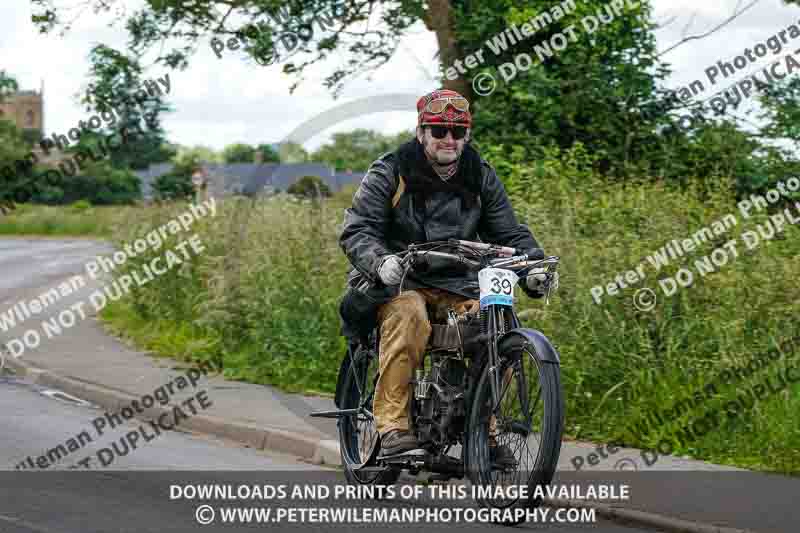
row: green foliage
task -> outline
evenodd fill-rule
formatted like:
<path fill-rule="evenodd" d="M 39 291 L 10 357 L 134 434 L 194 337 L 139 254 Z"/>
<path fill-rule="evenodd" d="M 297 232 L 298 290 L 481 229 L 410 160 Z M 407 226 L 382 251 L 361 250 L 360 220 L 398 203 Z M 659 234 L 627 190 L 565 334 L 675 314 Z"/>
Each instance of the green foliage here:
<path fill-rule="evenodd" d="M 655 447 L 662 438 L 669 438 L 678 456 L 688 454 L 701 459 L 777 471 L 798 471 L 800 434 L 780 429 L 800 418 L 796 403 L 797 388 L 763 401 L 739 419 L 724 420 L 724 402 L 735 400 L 740 387 L 726 387 L 708 407 L 718 407 L 724 423 L 704 436 L 688 440 L 676 437 L 679 427 L 702 416 L 704 409 L 695 410 L 643 436 L 631 431 L 634 422 L 654 411 L 660 411 L 703 385 L 724 368 L 744 364 L 770 347 L 770 339 L 784 339 L 794 335 L 794 281 L 800 273 L 800 266 L 789 259 L 800 252 L 800 228 L 793 226 L 747 254 L 740 235 L 765 223 L 769 214 L 765 211 L 744 220 L 736 208 L 736 180 L 719 177 L 716 188 L 709 188 L 704 180 L 688 179 L 683 183 L 642 181 L 612 184 L 592 171 L 595 156 L 578 145 L 565 153 L 551 147 L 543 157 L 532 163 L 522 154 L 499 148 L 486 157 L 502 169 L 518 215 L 545 247 L 546 253 L 561 256 L 561 288 L 547 309 L 531 299 L 520 301 L 527 323 L 551 337 L 561 353 L 563 382 L 570 414 L 566 431 L 575 438 L 613 442 L 635 447 Z M 657 271 L 646 258 L 673 239 L 681 240 L 731 213 L 739 222 L 729 231 Z M 713 273 L 701 276 L 694 264 L 730 239 L 738 241 L 739 255 Z M 604 295 L 598 305 L 591 296 L 591 288 L 605 285 L 643 263 L 644 281 L 628 284 L 615 295 Z M 680 266 L 695 271 L 695 283 L 667 297 L 659 287 L 658 280 L 674 275 Z M 650 312 L 640 310 L 633 304 L 636 291 L 645 287 L 655 291 L 657 306 Z M 800 350 L 787 350 L 786 361 L 800 362 Z M 774 435 L 767 440 L 751 439 L 752 434 Z"/>
<path fill-rule="evenodd" d="M 311 161 L 326 163 L 339 171 L 351 170 L 366 171 L 376 159 L 387 152 L 396 150 L 399 145 L 414 137 L 414 131 L 402 132 L 393 136 L 387 136 L 375 131 L 364 129 L 357 129 L 351 132 L 333 133 L 332 142 L 323 145 L 309 156 Z"/>
<path fill-rule="evenodd" d="M 92 208 L 91 203 L 87 200 L 79 200 L 74 203 L 70 206 L 73 211 L 80 212 L 84 212 Z"/>
<path fill-rule="evenodd" d="M 320 177 L 314 176 L 304 176 L 287 188 L 287 193 L 289 194 L 306 198 L 317 198 L 331 196 L 330 188 L 327 185 Z"/>
<path fill-rule="evenodd" d="M 0 69 L 0 102 L 2 102 L 5 97 L 18 91 L 18 84 L 15 78 L 2 69 Z"/>
<path fill-rule="evenodd" d="M 157 178 L 153 184 L 157 200 L 174 200 L 189 199 L 193 197 L 195 192 L 192 176 L 206 161 L 219 156 L 212 149 L 203 147 L 196 147 L 189 149 L 177 147 L 177 154 L 172 160 L 173 166 L 172 171 Z"/>
<path fill-rule="evenodd" d="M 0 119 L 0 216 L 13 209 L 15 202 L 27 201 L 34 186 L 34 182 L 25 176 L 25 172 L 30 170 L 30 165 L 22 165 L 18 163 L 29 151 L 23 134 L 16 128 L 15 124 L 7 120 Z M 18 90 L 17 80 L 0 68 L 0 103 L 7 96 Z"/>
<path fill-rule="evenodd" d="M 226 147 L 222 152 L 223 160 L 227 163 L 253 163 L 255 160 L 256 149 L 248 144 L 236 143 Z"/>
<path fill-rule="evenodd" d="M 262 163 L 280 163 L 280 156 L 278 152 L 269 145 L 265 144 L 259 144 L 256 148 L 256 150 L 261 152 L 262 158 Z"/>
<path fill-rule="evenodd" d="M 39 143 L 42 138 L 42 131 L 39 129 L 23 129 L 21 133 L 23 138 L 28 145 L 32 146 Z"/>
<path fill-rule="evenodd" d="M 608 2 L 597 0 L 576 3 L 576 11 L 538 31 L 533 35 L 497 55 L 490 52 L 484 43 L 513 24 L 521 25 L 538 13 L 547 11 L 553 3 L 548 0 L 536 0 L 521 7 L 513 2 L 483 1 L 459 8 L 456 25 L 460 48 L 465 51 L 484 49 L 485 69 L 499 79 L 497 89 L 489 96 L 477 99 L 475 105 L 477 120 L 474 127 L 474 137 L 478 146 L 499 145 L 518 145 L 526 148 L 531 158 L 541 157 L 543 148 L 555 143 L 560 149 L 567 149 L 579 142 L 597 157 L 597 169 L 604 173 L 635 175 L 650 165 L 652 153 L 659 143 L 656 127 L 670 122 L 667 114 L 646 115 L 643 111 L 649 103 L 659 99 L 658 84 L 669 72 L 657 59 L 656 45 L 649 20 L 650 8 L 647 2 L 626 10 L 610 24 L 604 25 L 590 36 L 581 28 L 580 19 L 594 13 Z M 570 40 L 567 48 L 540 62 L 532 50 L 534 45 L 545 42 L 571 25 L 575 25 L 577 41 Z M 519 53 L 530 53 L 535 65 L 506 83 L 496 70 L 500 64 L 512 62 Z"/>
<path fill-rule="evenodd" d="M 764 92 L 760 99 L 764 111 L 760 118 L 769 122 L 760 132 L 766 137 L 791 141 L 794 145 L 795 149 L 800 148 L 800 79 L 795 77 L 788 81 L 782 81 L 771 84 Z"/>
<path fill-rule="evenodd" d="M 4 120 L 0 120 L 0 205 L 6 209 L 12 208 L 15 202 L 27 202 L 38 187 L 38 183 L 35 177 L 35 170 L 27 158 L 30 150 L 19 129 L 11 122 Z"/>
<path fill-rule="evenodd" d="M 761 144 L 751 135 L 738 128 L 736 124 L 728 119 L 701 125 L 692 137 L 678 136 L 674 137 L 668 151 L 670 162 L 665 162 L 658 175 L 684 186 L 688 184 L 689 177 L 704 177 L 704 188 L 709 189 L 719 187 L 721 179 L 731 177 L 736 180 L 737 190 L 749 192 L 760 189 L 766 180 L 758 176 L 763 167 L 759 164 L 757 153 Z"/>
<path fill-rule="evenodd" d="M 309 155 L 305 149 L 300 144 L 292 142 L 286 142 L 281 144 L 279 149 L 280 161 L 282 163 L 300 163 L 309 161 Z"/>
<path fill-rule="evenodd" d="M 222 163 L 223 159 L 222 155 L 210 147 L 202 146 L 195 146 L 191 147 L 181 146 L 177 146 L 176 150 L 176 154 L 173 159 L 174 163 L 187 166 L 199 164 L 203 162 L 214 163 Z"/>
<path fill-rule="evenodd" d="M 38 191 L 30 197 L 32 202 L 52 205 L 61 204 L 70 204 L 79 200 L 85 200 L 95 205 L 118 205 L 131 204 L 141 199 L 140 180 L 136 175 L 129 171 L 115 168 L 110 162 L 102 160 L 98 162 L 87 161 L 83 171 L 74 176 L 63 175 L 57 176 L 52 173 L 38 175 L 36 179 L 39 186 Z"/>
<path fill-rule="evenodd" d="M 423 8 L 421 2 L 376 2 L 360 3 L 323 0 L 294 0 L 288 3 L 259 0 L 243 0 L 232 3 L 225 0 L 187 3 L 182 0 L 149 1 L 142 9 L 118 16 L 119 22 L 128 32 L 129 47 L 142 54 L 151 53 L 157 62 L 176 68 L 186 68 L 191 55 L 200 47 L 206 47 L 213 36 L 224 42 L 233 37 L 239 38 L 242 54 L 264 65 L 282 63 L 284 72 L 301 79 L 303 71 L 311 64 L 324 61 L 334 51 L 340 60 L 335 68 L 325 79 L 325 86 L 341 90 L 345 79 L 382 66 L 390 59 L 404 33 L 423 16 Z M 50 0 L 32 0 L 32 19 L 42 33 L 70 27 L 68 7 L 53 5 Z M 97 13 L 109 13 L 117 7 L 105 0 L 88 0 L 87 4 Z M 311 34 L 306 40 L 299 39 L 294 43 L 278 39 L 281 34 L 308 35 L 310 28 Z M 365 20 L 370 20 L 369 31 L 362 31 Z"/>
<path fill-rule="evenodd" d="M 704 191 L 701 183 L 690 180 L 684 187 L 648 181 L 610 185 L 593 171 L 594 157 L 578 144 L 566 153 L 552 147 L 535 164 L 501 149 L 486 155 L 503 173 L 520 221 L 527 223 L 548 253 L 561 256 L 561 288 L 546 308 L 541 300 L 519 299 L 524 325 L 543 331 L 556 344 L 562 356 L 563 385 L 569 410 L 566 433 L 573 438 L 602 440 L 634 446 L 653 446 L 699 413 L 689 413 L 659 431 L 638 435 L 630 431 L 635 421 L 682 398 L 723 369 L 746 362 L 769 347 L 770 338 L 791 335 L 796 328 L 795 280 L 800 276 L 800 264 L 793 260 L 800 251 L 800 228 L 788 227 L 783 238 L 776 238 L 668 297 L 661 293 L 656 280 L 708 254 L 718 243 L 711 243 L 656 273 L 645 258 L 674 238 L 686 237 L 728 213 L 736 212 L 733 179 L 715 191 Z M 340 210 L 349 204 L 353 193 L 351 188 L 319 203 L 288 202 L 284 195 L 251 202 L 226 200 L 213 223 L 203 220 L 197 229 L 207 249 L 195 263 L 158 278 L 103 313 L 144 348 L 190 360 L 222 360 L 226 377 L 279 385 L 288 390 L 333 392 L 342 350 L 337 311 L 349 266 L 337 242 Z M 798 471 L 800 446 L 798 390 L 766 399 L 738 419 L 727 421 L 704 437 L 674 444 L 677 454 L 767 470 Z M 590 293 L 593 286 L 603 285 L 645 261 L 646 279 L 596 303 Z M 171 218 L 180 210 L 179 206 L 147 211 L 148 219 L 121 227 L 117 242 L 126 242 Z M 633 293 L 644 286 L 657 291 L 658 306 L 648 313 L 633 306 Z M 765 222 L 768 213 L 759 213 L 732 229 L 730 239 Z M 736 398 L 738 387 L 722 389 L 719 404 Z M 800 352 L 786 353 L 786 361 L 800 362 Z M 752 439 L 753 434 L 769 435 L 768 439 Z"/>
<path fill-rule="evenodd" d="M 78 176 L 75 183 L 66 191 L 66 198 L 79 198 L 88 200 L 95 205 L 116 205 L 131 204 L 141 199 L 141 187 L 139 177 L 127 170 L 116 168 L 107 162 L 103 161 L 97 163 L 89 163 L 82 176 Z"/>
<path fill-rule="evenodd" d="M 348 31 L 302 44 L 296 60 L 283 61 L 285 71 L 300 76 L 306 66 L 344 52 L 350 56 L 325 82 L 336 91 L 350 74 L 368 71 L 388 60 L 407 28 L 420 20 L 437 33 L 439 58 L 461 57 L 483 48 L 486 70 L 499 79 L 492 96 L 472 98 L 474 141 L 505 182 L 520 219 L 529 225 L 548 252 L 562 256 L 562 287 L 550 308 L 522 299 L 527 323 L 552 337 L 563 357 L 563 382 L 570 414 L 567 424 L 568 435 L 647 447 L 669 438 L 677 453 L 768 470 L 796 472 L 800 463 L 800 390 L 787 391 L 759 402 L 758 407 L 698 438 L 675 437 L 675 428 L 698 414 L 687 413 L 650 432 L 631 431 L 631 422 L 708 382 L 708 376 L 744 362 L 773 345 L 776 336 L 796 329 L 799 230 L 796 226 L 668 297 L 660 292 L 658 281 L 767 220 L 767 212 L 742 221 L 726 235 L 655 273 L 645 258 L 673 239 L 683 239 L 735 209 L 737 199 L 799 173 L 798 157 L 774 140 L 798 144 L 800 84 L 795 80 L 770 88 L 762 98 L 766 126 L 756 135 L 742 128 L 736 115 L 710 116 L 686 129 L 677 126 L 688 104 L 665 105 L 664 83 L 670 68 L 657 55 L 649 1 L 631 8 L 587 37 L 579 21 L 609 3 L 603 0 L 576 3 L 578 10 L 495 56 L 485 47 L 486 40 L 553 7 L 551 0 L 444 2 L 436 5 L 454 8 L 453 18 L 431 16 L 433 3 L 413 2 L 368 2 L 357 9 L 381 11 L 382 23 L 348 42 Z M 336 242 L 340 213 L 351 197 L 338 195 L 321 202 L 304 202 L 283 195 L 254 201 L 225 200 L 215 225 L 205 221 L 197 227 L 208 250 L 203 255 L 116 302 L 104 315 L 152 349 L 182 357 L 222 362 L 228 377 L 280 385 L 291 390 L 333 390 L 343 345 L 338 333 L 337 305 L 349 267 Z M 258 28 L 260 35 L 247 38 L 243 53 L 254 58 L 272 56 L 277 32 L 292 31 L 324 10 L 327 0 L 303 0 L 283 6 L 259 0 L 195 2 L 160 0 L 122 19 L 131 37 L 129 48 L 140 54 L 172 41 L 183 47 L 158 51 L 157 62 L 183 69 L 197 44 Z M 362 170 L 384 151 L 400 144 L 367 130 L 337 135 L 310 157 L 340 169 Z M 110 99 L 141 74 L 134 60 L 101 46 L 93 57 L 100 94 Z M 522 52 L 534 55 L 533 48 L 574 23 L 579 38 L 550 58 L 505 83 L 495 70 Z M 122 226 L 115 240 L 124 243 L 175 216 L 179 204 L 152 210 L 139 223 Z M 591 290 L 644 263 L 647 278 L 595 303 Z M 45 32 L 62 25 L 62 13 L 44 0 L 34 0 L 34 20 Z M 0 160 L 19 157 L 20 135 L 0 127 Z M 637 309 L 632 298 L 640 286 L 655 289 L 659 305 L 649 313 Z M 52 201 L 68 201 L 75 188 L 44 181 L 39 195 Z M 309 161 L 303 146 L 289 143 L 280 147 L 282 163 Z M 19 180 L 0 186 L 0 199 L 25 197 L 27 183 Z M 337 22 L 339 30 L 366 20 L 365 12 L 350 11 Z M 182 152 L 182 176 L 208 154 Z M 736 388 L 725 388 L 711 404 L 718 409 L 736 397 Z M 145 254 L 125 266 L 128 271 L 152 259 Z M 98 11 L 112 9 L 106 0 L 88 0 Z M 309 195 L 311 186 L 296 184 L 294 194 Z M 797 350 L 785 353 L 786 361 L 798 362 Z M 469 97 L 469 81 L 454 81 Z"/>
<path fill-rule="evenodd" d="M 5 217 L 0 218 L 0 235 L 65 236 L 109 237 L 115 231 L 117 226 L 126 224 L 129 219 L 139 216 L 138 212 L 141 208 L 124 206 L 102 207 L 92 206 L 85 201 L 79 201 L 70 206 L 51 206 L 28 204 L 18 204 L 17 209 Z"/>
<path fill-rule="evenodd" d="M 735 175 L 741 192 L 760 189 L 796 163 L 791 155 L 776 149 L 765 155 L 763 146 L 752 150 L 751 138 L 739 125 L 738 119 L 680 128 L 678 119 L 696 105 L 668 103 L 663 86 L 670 69 L 656 51 L 651 1 L 625 6 L 624 12 L 589 35 L 579 21 L 608 7 L 607 0 L 590 0 L 576 3 L 576 10 L 495 55 L 485 43 L 514 25 L 520 25 L 553 7 L 551 0 L 532 0 L 521 5 L 510 0 L 453 1 L 440 3 L 404 2 L 345 3 L 346 8 L 330 14 L 328 0 L 300 0 L 281 5 L 259 0 L 201 2 L 188 6 L 178 0 L 149 3 L 143 10 L 120 18 L 130 34 L 129 49 L 139 54 L 158 50 L 156 62 L 183 69 L 196 48 L 212 37 L 236 37 L 243 41 L 242 53 L 265 64 L 273 59 L 284 65 L 284 71 L 300 78 L 305 68 L 334 54 L 351 56 L 325 80 L 336 94 L 348 77 L 375 69 L 390 59 L 400 38 L 415 23 L 422 22 L 436 34 L 443 70 L 472 52 L 483 50 L 481 69 L 500 78 L 496 68 L 523 53 L 536 56 L 533 45 L 549 42 L 554 35 L 573 25 L 577 39 L 570 37 L 567 47 L 506 82 L 499 80 L 497 89 L 490 96 L 474 98 L 470 82 L 479 71 L 472 69 L 460 79 L 444 81 L 444 85 L 461 90 L 472 100 L 475 119 L 474 136 L 477 146 L 521 146 L 531 161 L 542 156 L 552 144 L 564 151 L 579 143 L 596 156 L 595 170 L 612 181 L 645 175 L 660 179 L 682 179 L 686 174 L 713 182 L 721 174 Z M 343 170 L 362 165 L 369 151 L 342 137 L 313 157 Z M 737 146 L 747 148 L 724 163 L 717 160 L 701 163 L 683 160 L 710 148 L 724 155 L 718 133 L 733 131 Z M 61 8 L 52 7 L 48 0 L 34 0 L 34 19 L 44 33 L 66 25 Z M 797 115 L 785 104 L 773 117 L 777 123 L 767 133 L 772 136 L 796 134 Z M 277 50 L 281 31 L 297 32 L 310 27 L 318 33 L 292 50 Z M 281 160 L 288 163 L 308 160 L 301 147 L 283 147 Z M 370 19 L 370 32 L 354 36 L 347 29 Z M 87 0 L 99 12 L 112 9 L 106 0 Z M 164 43 L 179 41 L 184 45 L 165 49 Z M 339 146 L 357 148 L 352 154 Z"/>
<path fill-rule="evenodd" d="M 184 173 L 174 172 L 157 177 L 153 184 L 157 199 L 164 200 L 171 200 L 188 199 L 193 197 L 195 192 L 191 176 Z"/>
<path fill-rule="evenodd" d="M 170 110 L 159 94 L 154 95 L 148 94 L 144 101 L 139 101 L 136 96 L 145 78 L 138 56 L 128 55 L 101 44 L 93 46 L 89 56 L 91 67 L 89 76 L 91 91 L 83 100 L 88 110 L 100 113 L 114 114 L 117 120 L 112 128 L 118 132 L 126 128 L 130 131 L 136 132 L 136 136 L 111 153 L 110 160 L 114 167 L 121 169 L 144 169 L 155 163 L 166 162 L 174 156 L 165 141 L 165 134 L 161 124 L 161 114 Z"/>
<path fill-rule="evenodd" d="M 179 268 L 174 268 L 146 285 L 134 288 L 128 297 L 104 309 L 103 316 L 117 326 L 121 333 L 133 336 L 148 349 L 183 359 L 211 361 L 222 367 L 227 378 L 282 385 L 290 390 L 314 390 L 332 392 L 344 343 L 338 335 L 338 302 L 345 271 L 341 253 L 336 243 L 336 220 L 339 211 L 321 203 L 290 202 L 285 194 L 256 201 L 229 198 L 219 203 L 216 219 L 202 219 L 193 226 L 205 248 L 204 252 Z M 173 218 L 186 207 L 179 204 L 167 204 L 145 211 L 139 221 L 120 228 L 114 239 L 119 244 L 130 241 Z M 139 269 L 164 251 L 150 250 L 126 262 L 115 275 Z M 165 245 L 166 250 L 177 244 L 177 237 Z"/>

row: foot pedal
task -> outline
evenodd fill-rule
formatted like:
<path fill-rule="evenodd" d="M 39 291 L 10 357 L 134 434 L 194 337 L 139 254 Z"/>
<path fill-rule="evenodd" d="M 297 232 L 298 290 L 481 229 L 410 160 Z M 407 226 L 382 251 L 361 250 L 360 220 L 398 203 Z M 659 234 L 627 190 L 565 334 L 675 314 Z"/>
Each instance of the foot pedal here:
<path fill-rule="evenodd" d="M 416 449 L 397 454 L 385 455 L 380 454 L 377 459 L 384 460 L 393 460 L 422 459 L 424 460 L 427 455 L 426 451 L 422 449 Z"/>
<path fill-rule="evenodd" d="M 358 473 L 373 474 L 378 474 L 386 471 L 389 467 L 372 466 L 368 467 L 362 467 L 357 470 Z"/>

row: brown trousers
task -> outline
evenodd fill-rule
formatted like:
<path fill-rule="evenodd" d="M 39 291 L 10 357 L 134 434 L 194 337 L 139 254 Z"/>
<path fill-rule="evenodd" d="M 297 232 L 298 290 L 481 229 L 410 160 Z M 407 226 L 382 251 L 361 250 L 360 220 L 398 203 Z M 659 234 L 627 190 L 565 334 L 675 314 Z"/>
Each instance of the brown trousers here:
<path fill-rule="evenodd" d="M 445 320 L 448 307 L 453 307 L 456 313 L 472 312 L 478 309 L 479 301 L 450 293 L 440 289 L 428 288 L 405 291 L 379 308 L 378 319 L 380 324 L 379 369 L 380 374 L 376 387 L 373 407 L 378 432 L 383 435 L 392 430 L 409 430 L 408 414 L 410 394 L 409 382 L 412 378 L 414 369 L 421 364 L 425 348 L 432 330 L 425 303 L 430 303 L 435 311 L 434 319 L 438 321 Z"/>

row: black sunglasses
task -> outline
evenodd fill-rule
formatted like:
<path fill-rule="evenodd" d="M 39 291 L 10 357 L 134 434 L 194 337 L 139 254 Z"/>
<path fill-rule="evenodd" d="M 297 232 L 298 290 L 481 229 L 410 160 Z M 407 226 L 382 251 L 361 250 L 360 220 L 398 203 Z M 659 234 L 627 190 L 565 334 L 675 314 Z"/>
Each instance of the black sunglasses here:
<path fill-rule="evenodd" d="M 437 139 L 442 139 L 446 137 L 448 131 L 450 131 L 453 139 L 455 140 L 459 140 L 465 137 L 467 130 L 467 128 L 463 126 L 457 126 L 450 128 L 445 126 L 435 125 L 429 126 L 432 136 Z"/>

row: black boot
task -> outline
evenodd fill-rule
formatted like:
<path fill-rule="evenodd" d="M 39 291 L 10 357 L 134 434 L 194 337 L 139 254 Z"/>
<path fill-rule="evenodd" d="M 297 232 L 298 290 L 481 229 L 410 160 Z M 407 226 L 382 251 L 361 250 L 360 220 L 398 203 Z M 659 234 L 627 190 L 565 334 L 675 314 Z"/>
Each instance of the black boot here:
<path fill-rule="evenodd" d="M 394 455 L 404 453 L 419 448 L 416 438 L 408 430 L 392 430 L 381 437 L 381 456 Z"/>
<path fill-rule="evenodd" d="M 506 444 L 499 445 L 494 438 L 490 438 L 489 446 L 490 458 L 494 467 L 502 469 L 506 469 L 515 468 L 517 465 L 517 461 L 511 449 Z"/>

